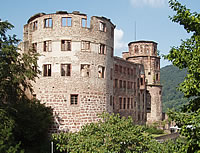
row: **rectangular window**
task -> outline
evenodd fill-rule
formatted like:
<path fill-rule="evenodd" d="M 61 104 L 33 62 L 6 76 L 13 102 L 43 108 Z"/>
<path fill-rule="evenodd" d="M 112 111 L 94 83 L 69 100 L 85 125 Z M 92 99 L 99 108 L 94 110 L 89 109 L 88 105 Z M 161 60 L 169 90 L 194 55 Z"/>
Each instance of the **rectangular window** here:
<path fill-rule="evenodd" d="M 61 51 L 71 51 L 71 40 L 61 40 Z"/>
<path fill-rule="evenodd" d="M 122 97 L 119 97 L 119 109 L 122 109 Z"/>
<path fill-rule="evenodd" d="M 73 105 L 77 105 L 78 103 L 78 95 L 76 94 L 71 94 L 70 97 L 70 104 Z"/>
<path fill-rule="evenodd" d="M 105 78 L 105 67 L 101 66 L 98 66 L 98 77 L 101 78 Z"/>
<path fill-rule="evenodd" d="M 140 84 L 142 87 L 143 83 L 144 85 L 143 78 L 140 78 Z"/>
<path fill-rule="evenodd" d="M 52 28 L 53 25 L 52 18 L 46 18 L 48 19 L 44 19 L 44 28 Z"/>
<path fill-rule="evenodd" d="M 62 17 L 62 26 L 64 27 L 68 27 L 66 26 L 71 27 L 72 25 L 72 18 L 70 17 Z"/>
<path fill-rule="evenodd" d="M 127 81 L 127 89 L 130 89 L 130 83 L 131 82 Z"/>
<path fill-rule="evenodd" d="M 131 72 L 131 76 L 133 76 L 134 75 L 133 70 L 132 68 L 130 74 Z"/>
<path fill-rule="evenodd" d="M 100 25 L 99 30 L 105 32 L 106 32 L 106 24 L 102 22 L 100 22 Z"/>
<path fill-rule="evenodd" d="M 36 21 L 32 23 L 32 29 L 33 31 L 37 30 L 38 25 L 38 21 Z"/>
<path fill-rule="evenodd" d="M 89 51 L 90 49 L 90 41 L 82 41 L 82 48 L 81 46 L 82 51 Z"/>
<path fill-rule="evenodd" d="M 118 79 L 115 79 L 115 84 L 114 82 L 115 88 L 118 88 Z"/>
<path fill-rule="evenodd" d="M 126 89 L 126 81 L 123 81 L 123 88 Z"/>
<path fill-rule="evenodd" d="M 122 66 L 119 66 L 119 72 L 122 73 Z"/>
<path fill-rule="evenodd" d="M 52 51 L 52 41 L 50 40 L 46 41 L 44 41 L 44 51 L 47 52 Z"/>
<path fill-rule="evenodd" d="M 130 98 L 127 98 L 127 109 L 130 109 Z"/>
<path fill-rule="evenodd" d="M 127 70 L 125 66 L 123 72 L 124 70 L 124 74 L 126 74 L 126 70 Z"/>
<path fill-rule="evenodd" d="M 37 43 L 33 43 L 32 46 L 33 52 L 37 52 Z"/>
<path fill-rule="evenodd" d="M 136 99 L 134 102 L 134 106 L 136 109 Z"/>
<path fill-rule="evenodd" d="M 133 82 L 130 82 L 130 89 L 133 89 Z"/>
<path fill-rule="evenodd" d="M 113 111 L 115 108 L 115 99 L 113 95 Z"/>
<path fill-rule="evenodd" d="M 113 101 L 111 100 L 113 100 L 111 95 L 110 97 L 110 106 L 112 106 Z"/>
<path fill-rule="evenodd" d="M 104 44 L 100 44 L 99 50 L 99 54 L 106 54 L 106 46 Z"/>
<path fill-rule="evenodd" d="M 81 21 L 82 27 L 87 27 L 87 19 L 83 18 L 82 19 Z"/>
<path fill-rule="evenodd" d="M 130 75 L 130 70 L 131 69 L 127 68 L 127 74 Z"/>
<path fill-rule="evenodd" d="M 84 77 L 89 77 L 90 75 L 90 65 L 88 64 L 81 64 L 81 76 Z"/>
<path fill-rule="evenodd" d="M 123 109 L 126 109 L 126 98 L 124 98 L 123 101 Z"/>
<path fill-rule="evenodd" d="M 119 80 L 119 88 L 122 88 L 122 80 Z"/>
<path fill-rule="evenodd" d="M 133 109 L 133 98 L 131 98 L 131 109 Z"/>
<path fill-rule="evenodd" d="M 111 57 L 113 57 L 114 51 L 112 47 L 111 48 Z"/>
<path fill-rule="evenodd" d="M 71 64 L 61 64 L 61 76 L 71 76 Z"/>
<path fill-rule="evenodd" d="M 48 77 L 46 76 L 51 76 L 51 64 L 44 64 L 43 67 L 43 76 Z"/>
<path fill-rule="evenodd" d="M 118 65 L 115 64 L 115 72 L 118 72 Z"/>

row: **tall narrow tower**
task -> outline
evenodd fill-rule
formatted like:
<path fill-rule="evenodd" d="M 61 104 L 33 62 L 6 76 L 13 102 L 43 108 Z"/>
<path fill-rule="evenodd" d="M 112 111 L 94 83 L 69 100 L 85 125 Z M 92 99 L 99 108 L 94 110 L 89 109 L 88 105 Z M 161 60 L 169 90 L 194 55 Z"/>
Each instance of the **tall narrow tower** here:
<path fill-rule="evenodd" d="M 139 63 L 144 65 L 145 73 L 145 79 L 147 86 L 148 93 L 147 100 L 147 113 L 147 122 L 150 123 L 162 120 L 162 106 L 161 95 L 162 87 L 160 84 L 160 58 L 158 54 L 157 53 L 157 43 L 152 41 L 134 41 L 136 42 L 131 42 L 127 45 L 129 46 L 129 50 L 128 57 L 126 54 L 126 60 L 131 61 L 135 63 Z"/>

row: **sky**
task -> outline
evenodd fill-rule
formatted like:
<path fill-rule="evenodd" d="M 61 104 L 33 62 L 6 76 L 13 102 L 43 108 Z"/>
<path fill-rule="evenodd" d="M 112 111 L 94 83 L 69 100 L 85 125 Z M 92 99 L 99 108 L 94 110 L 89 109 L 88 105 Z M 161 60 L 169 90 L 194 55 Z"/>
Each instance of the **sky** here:
<path fill-rule="evenodd" d="M 25 25 L 30 17 L 37 13 L 43 12 L 47 14 L 51 13 L 55 13 L 57 11 L 66 11 L 70 13 L 74 11 L 79 11 L 88 15 L 88 19 L 92 16 L 103 16 L 109 18 L 114 25 L 116 25 L 115 32 L 115 56 L 121 56 L 122 52 L 128 51 L 128 43 L 134 41 L 144 40 L 149 41 L 154 41 L 158 43 L 158 49 L 161 55 L 164 54 L 164 55 L 168 54 L 171 47 L 174 46 L 179 46 L 181 42 L 181 38 L 183 40 L 191 36 L 184 29 L 183 27 L 176 23 L 170 22 L 169 16 L 173 16 L 175 13 L 169 8 L 168 4 L 168 0 L 0 0 L 0 19 L 3 21 L 7 20 L 15 26 L 11 33 L 16 34 L 19 39 L 23 40 L 23 25 Z M 193 12 L 197 12 L 200 13 L 200 0 L 178 0 Z M 171 63 L 161 58 L 161 67 L 171 64 Z"/>

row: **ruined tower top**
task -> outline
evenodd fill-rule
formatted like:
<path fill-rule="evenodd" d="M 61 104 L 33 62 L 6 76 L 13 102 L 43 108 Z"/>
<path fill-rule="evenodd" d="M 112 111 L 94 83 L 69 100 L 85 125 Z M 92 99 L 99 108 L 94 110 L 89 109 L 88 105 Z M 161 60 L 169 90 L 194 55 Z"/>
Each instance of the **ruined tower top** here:
<path fill-rule="evenodd" d="M 131 42 L 127 45 L 129 46 L 129 51 L 130 55 L 135 56 L 158 56 L 157 53 L 157 43 L 152 41 L 133 41 L 135 42 Z"/>

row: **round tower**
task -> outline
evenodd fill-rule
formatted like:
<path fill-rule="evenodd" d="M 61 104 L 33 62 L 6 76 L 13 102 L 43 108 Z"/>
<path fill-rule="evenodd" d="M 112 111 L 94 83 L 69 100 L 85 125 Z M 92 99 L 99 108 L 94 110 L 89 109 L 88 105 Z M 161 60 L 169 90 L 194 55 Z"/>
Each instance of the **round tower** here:
<path fill-rule="evenodd" d="M 81 13 L 76 11 L 69 13 L 62 11 L 58 11 L 57 13 L 51 14 L 40 13 L 33 16 L 29 19 L 27 24 L 24 27 L 24 34 L 22 50 L 25 52 L 29 51 L 30 47 L 41 55 L 38 61 L 39 68 L 42 73 L 33 85 L 35 94 L 36 97 L 48 106 L 52 106 L 55 118 L 55 125 L 52 129 L 53 131 L 64 130 L 76 131 L 83 125 L 87 123 L 95 122 L 99 120 L 97 114 L 103 112 L 103 111 L 112 112 L 112 106 L 110 106 L 110 100 L 113 96 L 113 81 L 111 81 L 113 70 L 113 59 L 114 29 L 115 27 L 110 20 L 104 17 L 97 17 L 95 16 L 91 17 L 89 27 L 87 21 L 87 15 Z"/>
<path fill-rule="evenodd" d="M 147 94 L 147 121 L 148 122 L 150 123 L 162 120 L 162 106 L 161 95 L 162 87 L 160 84 L 160 58 L 157 51 L 157 43 L 152 41 L 134 41 L 136 42 L 131 42 L 128 44 L 129 48 L 129 52 L 126 56 L 126 60 L 131 61 L 135 63 L 139 63 L 144 65 L 145 75 L 145 79 L 147 86 L 148 93 Z"/>

